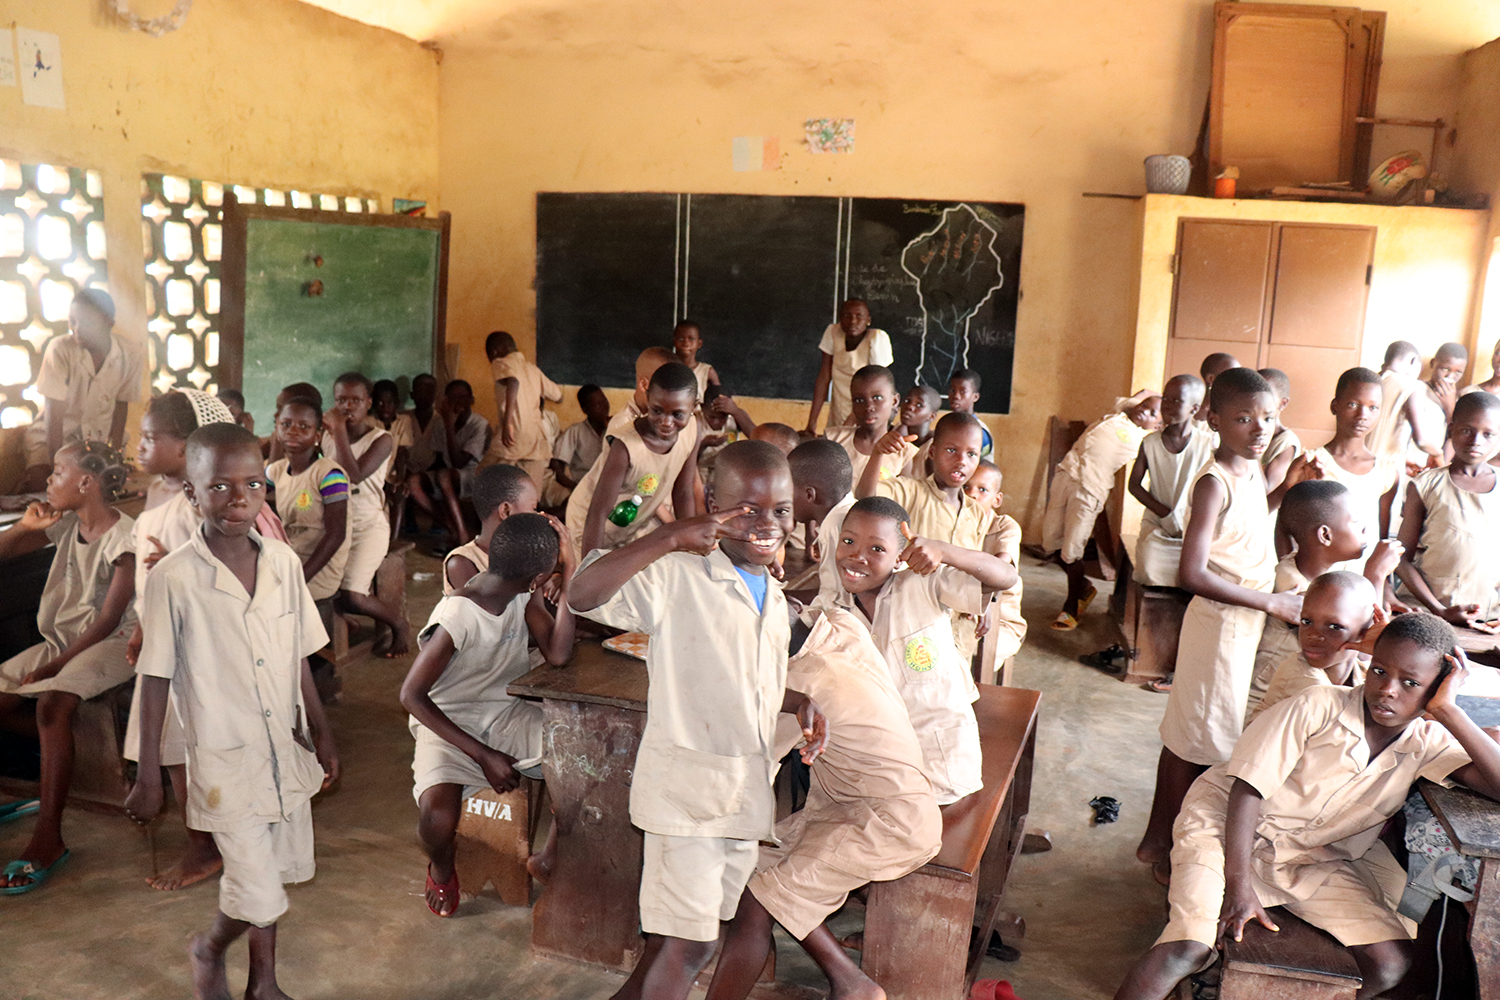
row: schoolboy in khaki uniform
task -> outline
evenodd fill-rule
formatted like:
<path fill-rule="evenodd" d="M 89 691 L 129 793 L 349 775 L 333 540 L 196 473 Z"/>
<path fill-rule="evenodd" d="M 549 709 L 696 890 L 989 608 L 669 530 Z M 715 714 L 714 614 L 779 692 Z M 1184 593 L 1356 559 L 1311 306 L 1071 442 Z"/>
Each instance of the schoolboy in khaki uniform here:
<path fill-rule="evenodd" d="M 937 422 L 931 442 L 932 474 L 926 475 L 913 465 L 912 474 L 882 480 L 868 462 L 855 488 L 856 499 L 878 495 L 893 499 L 907 511 L 912 531 L 919 536 L 940 540 L 967 548 L 981 549 L 994 517 L 993 509 L 968 498 L 963 489 L 978 466 L 983 442 L 982 424 L 970 414 L 950 413 Z M 900 453 L 908 443 L 895 430 L 876 443 L 874 451 L 881 454 Z"/>
<path fill-rule="evenodd" d="M 488 335 L 485 348 L 494 382 L 499 424 L 480 463 L 481 468 L 500 463 L 518 465 L 538 484 L 542 483 L 551 457 L 552 446 L 546 434 L 542 417 L 543 401 L 561 402 L 562 390 L 520 352 L 510 334 L 498 331 Z"/>
<path fill-rule="evenodd" d="M 1247 725 L 1266 710 L 1310 687 L 1321 686 L 1357 686 L 1365 681 L 1365 667 L 1358 652 L 1370 652 L 1362 643 L 1378 616 L 1383 627 L 1385 619 L 1376 599 L 1376 590 L 1364 577 L 1345 571 L 1332 571 L 1319 576 L 1305 589 L 1302 613 L 1302 622 L 1296 632 L 1297 647 L 1276 665 L 1264 695 L 1247 716 Z"/>
<path fill-rule="evenodd" d="M 266 481 L 257 438 L 236 424 L 213 424 L 194 432 L 188 440 L 186 494 L 204 516 L 204 526 L 189 543 L 164 557 L 148 577 L 143 616 L 144 641 L 136 672 L 143 676 L 140 775 L 126 802 L 127 813 L 144 825 L 161 809 L 160 736 L 170 686 L 188 741 L 188 825 L 212 833 L 223 857 L 218 916 L 210 932 L 195 937 L 190 950 L 196 996 L 228 996 L 223 953 L 236 938 L 250 932 L 251 967 L 247 995 L 275 995 L 275 926 L 289 903 L 282 883 L 306 881 L 314 875 L 310 798 L 338 778 L 338 758 L 305 658 L 328 641 L 296 555 L 288 545 L 256 534 L 252 526 L 264 502 Z"/>
<path fill-rule="evenodd" d="M 630 797 L 631 821 L 646 833 L 640 903 L 642 929 L 652 936 L 640 962 L 616 998 L 684 998 L 719 937 L 721 921 L 731 919 L 757 859 L 758 841 L 771 836 L 774 820 L 774 738 L 777 710 L 797 713 L 814 757 L 826 738 L 826 725 L 814 701 L 785 689 L 789 623 L 785 598 L 767 573 L 792 526 L 793 487 L 786 459 L 770 444 L 744 440 L 720 452 L 709 515 L 674 522 L 613 551 L 590 557 L 574 577 L 570 600 L 573 611 L 611 626 L 649 634 L 647 719 L 636 761 Z"/>
<path fill-rule="evenodd" d="M 1424 778 L 1447 785 L 1458 781 L 1492 798 L 1500 797 L 1500 749 L 1453 700 L 1469 670 L 1450 627 L 1432 615 L 1408 614 L 1395 617 L 1376 641 L 1369 676 L 1360 688 L 1316 687 L 1269 709 L 1248 728 L 1228 761 L 1212 768 L 1193 785 L 1176 825 L 1168 926 L 1116 993 L 1116 1000 L 1163 1000 L 1180 980 L 1211 960 L 1213 946 L 1229 937 L 1239 941 L 1251 920 L 1277 930 L 1266 908 L 1279 905 L 1331 934 L 1351 950 L 1363 977 L 1360 998 L 1387 995 L 1410 969 L 1413 927 L 1395 912 L 1407 875 L 1378 838 L 1384 822 L 1400 810 L 1415 779 Z"/>

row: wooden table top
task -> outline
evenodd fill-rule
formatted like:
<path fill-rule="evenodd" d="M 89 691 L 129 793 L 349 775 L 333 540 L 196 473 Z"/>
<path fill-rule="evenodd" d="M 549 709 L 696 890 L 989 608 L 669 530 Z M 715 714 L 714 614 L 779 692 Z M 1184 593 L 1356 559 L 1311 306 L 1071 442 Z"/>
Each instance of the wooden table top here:
<path fill-rule="evenodd" d="M 1494 657 L 1500 657 L 1500 636 L 1467 628 L 1455 628 L 1459 646 L 1469 655 L 1482 657 L 1493 666 L 1499 663 Z"/>
<path fill-rule="evenodd" d="M 543 664 L 519 678 L 506 689 L 511 696 L 538 699 L 555 699 L 602 705 L 644 712 L 646 708 L 647 674 L 645 663 L 633 657 L 607 650 L 596 640 L 582 640 L 575 647 L 573 658 L 561 668 Z"/>
<path fill-rule="evenodd" d="M 1418 784 L 1421 793 L 1460 852 L 1466 855 L 1482 858 L 1500 858 L 1500 803 L 1462 786 L 1449 788 L 1424 780 Z"/>

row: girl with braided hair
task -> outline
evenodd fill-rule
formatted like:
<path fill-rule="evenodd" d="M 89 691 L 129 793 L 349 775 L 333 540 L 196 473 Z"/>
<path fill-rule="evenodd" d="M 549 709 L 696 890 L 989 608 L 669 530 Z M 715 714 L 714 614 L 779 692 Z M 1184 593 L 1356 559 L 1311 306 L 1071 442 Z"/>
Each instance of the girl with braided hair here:
<path fill-rule="evenodd" d="M 61 834 L 61 823 L 74 763 L 73 723 L 79 703 L 125 683 L 133 674 L 126 656 L 126 640 L 135 623 L 132 602 L 135 568 L 132 519 L 111 506 L 124 484 L 128 471 L 121 454 L 105 442 L 89 441 L 64 446 L 56 453 L 46 487 L 47 501 L 30 505 L 21 521 L 0 535 L 0 561 L 36 551 L 50 542 L 57 548 L 42 596 L 37 625 L 44 641 L 0 664 L 0 715 L 28 711 L 33 700 L 40 743 L 40 799 L 0 805 L 0 823 L 36 813 L 38 817 L 29 845 L 0 873 L 0 894 L 22 894 L 41 886 L 69 855 Z"/>

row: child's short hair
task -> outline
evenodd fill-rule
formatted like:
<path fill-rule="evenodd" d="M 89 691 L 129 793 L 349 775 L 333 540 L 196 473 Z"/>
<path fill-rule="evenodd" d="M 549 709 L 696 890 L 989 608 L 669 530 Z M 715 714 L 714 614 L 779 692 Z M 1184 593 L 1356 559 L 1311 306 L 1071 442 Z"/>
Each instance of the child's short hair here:
<path fill-rule="evenodd" d="M 379 398 L 384 395 L 389 395 L 399 401 L 400 395 L 399 387 L 395 381 L 387 379 L 375 381 L 371 390 L 371 399 Z"/>
<path fill-rule="evenodd" d="M 1441 345 L 1435 353 L 1434 359 L 1448 358 L 1449 359 L 1467 361 L 1468 357 L 1468 351 L 1462 344 L 1450 342 Z"/>
<path fill-rule="evenodd" d="M 169 391 L 150 400 L 147 406 L 146 413 L 158 422 L 160 429 L 184 440 L 194 432 L 199 426 L 195 410 L 187 396 L 179 391 Z"/>
<path fill-rule="evenodd" d="M 795 429 L 785 424 L 774 422 L 758 424 L 752 436 L 755 440 L 762 440 L 773 445 L 786 456 L 800 444 L 800 436 Z"/>
<path fill-rule="evenodd" d="M 432 384 L 435 388 L 437 381 L 436 377 L 430 373 L 420 373 L 412 378 L 411 384 L 414 388 L 419 384 Z"/>
<path fill-rule="evenodd" d="M 332 384 L 336 387 L 340 385 L 361 385 L 372 399 L 374 395 L 374 382 L 362 373 L 357 371 L 348 371 L 338 376 Z"/>
<path fill-rule="evenodd" d="M 911 391 L 919 394 L 930 409 L 936 410 L 941 404 L 941 394 L 935 389 L 929 386 L 919 383 L 914 385 Z"/>
<path fill-rule="evenodd" d="M 472 387 L 468 381 L 461 379 L 452 379 L 444 388 L 444 395 L 450 394 L 457 389 L 467 391 L 472 395 L 473 392 Z"/>
<path fill-rule="evenodd" d="M 580 386 L 576 394 L 576 398 L 580 408 L 586 407 L 586 400 L 595 394 L 603 394 L 603 389 L 597 385 L 591 383 Z"/>
<path fill-rule="evenodd" d="M 852 463 L 846 451 L 839 443 L 819 437 L 801 443 L 787 456 L 795 486 L 811 485 L 823 497 L 835 500 L 841 499 L 849 493 L 853 483 Z"/>
<path fill-rule="evenodd" d="M 1500 397 L 1485 390 L 1476 390 L 1459 396 L 1454 407 L 1453 418 L 1455 422 L 1462 418 L 1468 420 L 1483 414 L 1500 410 Z"/>
<path fill-rule="evenodd" d="M 294 398 L 299 398 L 313 407 L 321 414 L 323 410 L 323 399 L 320 389 L 308 382 L 299 382 L 285 386 L 278 394 L 276 401 L 276 412 L 280 411 L 283 406 Z"/>
<path fill-rule="evenodd" d="M 1310 582 L 1307 593 L 1311 594 L 1313 591 L 1334 590 L 1342 593 L 1359 590 L 1367 593 L 1372 602 L 1371 607 L 1376 596 L 1374 588 L 1364 576 L 1345 570 L 1335 570 L 1321 574 Z"/>
<path fill-rule="evenodd" d="M 962 381 L 967 382 L 976 393 L 982 389 L 982 378 L 977 370 L 965 367 L 956 370 L 950 375 L 949 382 Z"/>
<path fill-rule="evenodd" d="M 1003 471 L 995 463 L 988 459 L 981 459 L 976 468 L 974 475 L 982 471 L 992 471 L 1001 478 L 1003 484 Z"/>
<path fill-rule="evenodd" d="M 706 406 L 719 397 L 728 394 L 720 384 L 714 383 L 708 384 L 703 393 L 701 402 Z"/>
<path fill-rule="evenodd" d="M 122 492 L 130 467 L 121 453 L 105 441 L 89 440 L 72 445 L 78 452 L 77 463 L 81 469 L 95 478 L 99 485 L 102 498 L 107 503 L 113 502 Z"/>
<path fill-rule="evenodd" d="M 105 290 L 91 287 L 83 289 L 76 294 L 73 301 L 87 306 L 113 325 L 116 315 L 116 308 L 113 299 Z"/>
<path fill-rule="evenodd" d="M 242 393 L 236 389 L 220 387 L 216 391 L 216 396 L 228 405 L 239 406 L 242 410 L 246 407 L 246 402 Z"/>
<path fill-rule="evenodd" d="M 1456 634 L 1451 626 L 1439 616 L 1418 612 L 1408 612 L 1393 617 L 1381 632 L 1376 641 L 1376 648 L 1392 640 L 1405 640 L 1433 653 L 1440 664 L 1452 653 L 1457 641 Z"/>
<path fill-rule="evenodd" d="M 1385 351 L 1383 363 L 1389 365 L 1420 358 L 1420 352 L 1413 343 L 1403 340 L 1398 340 L 1390 343 Z"/>
<path fill-rule="evenodd" d="M 691 392 L 696 398 L 698 385 L 696 376 L 692 370 L 678 361 L 672 361 L 659 366 L 651 377 L 648 387 L 670 393 Z"/>
<path fill-rule="evenodd" d="M 696 320 L 686 317 L 682 317 L 674 326 L 673 333 L 685 327 L 691 327 L 699 330 L 701 338 L 701 326 Z"/>
<path fill-rule="evenodd" d="M 1345 485 L 1333 480 L 1305 480 L 1290 488 L 1284 496 L 1278 516 L 1281 528 L 1292 538 L 1300 543 L 1312 532 L 1331 522 L 1342 499 L 1350 492 Z"/>
<path fill-rule="evenodd" d="M 856 502 L 850 509 L 850 513 L 857 512 L 867 514 L 894 522 L 899 533 L 900 525 L 907 523 L 909 519 L 908 513 L 902 505 L 890 498 L 876 495 L 864 498 Z"/>
<path fill-rule="evenodd" d="M 515 340 L 509 333 L 502 331 L 493 331 L 487 337 L 485 343 L 485 352 L 487 357 L 496 358 L 505 356 L 518 350 Z"/>
<path fill-rule="evenodd" d="M 941 435 L 963 429 L 976 428 L 983 432 L 983 425 L 976 417 L 969 413 L 959 412 L 950 412 L 942 417 L 933 428 L 933 438 L 934 442 Z"/>
<path fill-rule="evenodd" d="M 1263 393 L 1272 394 L 1272 387 L 1256 370 L 1242 367 L 1226 369 L 1215 378 L 1210 394 L 1210 403 L 1211 411 L 1217 413 L 1222 411 L 1230 402 L 1243 396 Z"/>
<path fill-rule="evenodd" d="M 471 497 L 476 513 L 481 520 L 487 517 L 505 503 L 515 503 L 528 484 L 535 485 L 525 471 L 514 465 L 497 464 L 479 470 L 472 480 Z"/>
<path fill-rule="evenodd" d="M 188 437 L 185 452 L 185 463 L 188 470 L 194 470 L 200 462 L 212 456 L 214 450 L 239 447 L 252 448 L 259 454 L 260 443 L 256 435 L 241 425 L 234 423 L 218 422 L 202 426 Z"/>
<path fill-rule="evenodd" d="M 1239 366 L 1239 362 L 1233 355 L 1226 352 L 1213 352 L 1205 357 L 1200 364 L 1200 375 L 1206 382 L 1211 375 L 1221 374 L 1226 371 Z"/>
<path fill-rule="evenodd" d="M 767 442 L 747 439 L 731 443 L 718 453 L 715 459 L 715 482 L 721 482 L 726 472 L 741 476 L 757 473 L 777 473 L 785 471 L 789 476 L 789 462 L 780 450 Z"/>
<path fill-rule="evenodd" d="M 873 379 L 882 378 L 890 384 L 893 392 L 895 388 L 895 377 L 888 367 L 873 364 L 864 366 L 854 372 L 851 378 L 851 384 L 856 381 L 868 381 Z"/>
<path fill-rule="evenodd" d="M 1342 397 L 1348 389 L 1361 384 L 1368 384 L 1380 387 L 1381 383 L 1378 373 L 1363 367 L 1356 367 L 1343 372 L 1336 383 L 1335 398 Z"/>
<path fill-rule="evenodd" d="M 489 570 L 507 582 L 533 580 L 556 565 L 559 555 L 559 538 L 550 521 L 541 514 L 528 513 L 511 516 L 496 527 L 489 548 Z"/>
<path fill-rule="evenodd" d="M 1259 374 L 1271 385 L 1274 393 L 1278 399 L 1289 399 L 1291 394 L 1291 384 L 1289 376 L 1282 370 L 1270 367 L 1257 370 Z"/>
<path fill-rule="evenodd" d="M 298 394 L 279 399 L 276 411 L 277 416 L 289 406 L 304 407 L 311 410 L 321 418 L 322 412 L 321 400 Z"/>

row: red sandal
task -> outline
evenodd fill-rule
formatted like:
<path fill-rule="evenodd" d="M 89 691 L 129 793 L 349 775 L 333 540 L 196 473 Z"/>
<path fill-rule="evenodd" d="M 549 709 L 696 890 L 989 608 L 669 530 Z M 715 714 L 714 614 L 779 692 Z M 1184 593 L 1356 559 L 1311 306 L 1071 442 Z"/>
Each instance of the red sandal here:
<path fill-rule="evenodd" d="M 433 907 L 430 900 L 427 905 L 433 914 L 440 917 L 451 917 L 456 914 L 458 908 L 460 887 L 456 867 L 449 881 L 441 884 L 435 882 L 431 873 L 431 867 L 429 862 L 426 880 L 426 892 L 436 891 L 441 894 L 440 900 L 446 902 L 447 898 L 452 898 L 453 908 L 447 914 L 443 913 L 437 908 Z"/>

